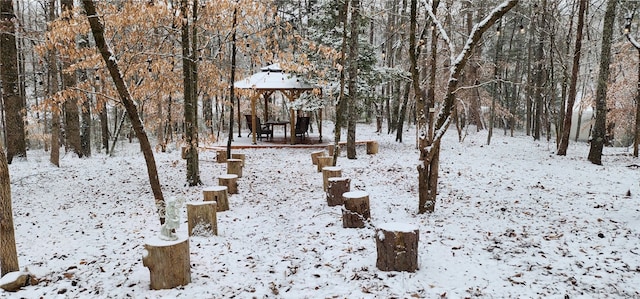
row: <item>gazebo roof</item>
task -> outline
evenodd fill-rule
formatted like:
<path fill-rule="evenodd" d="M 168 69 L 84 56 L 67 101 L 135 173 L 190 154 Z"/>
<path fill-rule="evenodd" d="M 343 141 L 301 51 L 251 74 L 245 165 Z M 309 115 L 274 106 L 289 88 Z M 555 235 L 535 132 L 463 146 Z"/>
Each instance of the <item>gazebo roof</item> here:
<path fill-rule="evenodd" d="M 234 83 L 235 88 L 242 89 L 269 90 L 273 91 L 280 90 L 298 90 L 300 91 L 313 89 L 313 86 L 305 82 L 293 74 L 283 72 L 278 63 L 276 63 L 265 67 L 261 68 L 261 72 L 256 73 L 244 79 Z"/>

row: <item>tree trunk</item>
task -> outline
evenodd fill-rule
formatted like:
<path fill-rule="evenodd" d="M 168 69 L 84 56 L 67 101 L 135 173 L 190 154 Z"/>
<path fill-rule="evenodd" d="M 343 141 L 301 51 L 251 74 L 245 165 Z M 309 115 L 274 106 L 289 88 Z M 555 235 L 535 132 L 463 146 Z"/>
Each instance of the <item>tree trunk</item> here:
<path fill-rule="evenodd" d="M 452 55 L 449 78 L 441 111 L 434 127 L 435 130 L 434 141 L 431 147 L 420 148 L 420 156 L 423 163 L 418 166 L 419 182 L 419 213 L 424 213 L 435 209 L 435 198 L 437 194 L 438 171 L 440 147 L 440 143 L 451 121 L 452 112 L 455 107 L 457 85 L 466 63 L 473 52 L 473 49 L 480 40 L 484 32 L 490 28 L 493 24 L 518 3 L 518 0 L 509 0 L 504 2 L 489 15 L 478 24 L 471 33 L 462 49 L 465 49 L 458 55 Z M 428 10 L 429 16 L 436 24 L 444 38 L 447 42 L 451 42 L 448 37 L 441 24 L 436 20 L 432 11 Z M 453 48 L 448 49 L 453 52 Z"/>
<path fill-rule="evenodd" d="M 2 146 L 0 146 L 0 261 L 1 277 L 10 272 L 19 271 L 19 267 L 15 240 L 11 194 L 11 186 L 8 166 L 7 165 L 7 160 Z"/>
<path fill-rule="evenodd" d="M 419 142 L 419 148 L 423 148 L 426 146 L 431 144 L 433 140 L 434 130 L 433 126 L 434 124 L 435 96 L 437 65 L 437 30 L 435 26 L 431 26 L 431 38 L 429 64 L 429 83 L 426 95 L 426 105 L 417 105 L 418 125 L 421 129 L 420 116 L 426 113 L 427 119 L 428 131 L 425 133 L 421 133 L 419 128 L 419 136 L 425 134 L 425 142 Z M 433 13 L 435 14 L 440 1 L 433 1 L 432 8 Z"/>
<path fill-rule="evenodd" d="M 487 145 L 490 145 L 491 140 L 493 133 L 495 117 L 496 103 L 501 95 L 501 91 L 500 72 L 500 62 L 503 44 L 503 38 L 504 34 L 497 35 L 496 48 L 494 54 L 494 78 L 492 99 L 490 108 L 489 117 L 488 130 L 487 141 Z M 513 31 L 512 36 L 513 38 Z"/>
<path fill-rule="evenodd" d="M 637 158 L 639 154 L 640 132 L 640 48 L 638 48 L 638 66 L 637 73 L 636 96 L 636 105 L 635 126 L 634 135 L 633 156 Z"/>
<path fill-rule="evenodd" d="M 182 25 L 182 50 L 184 93 L 184 110 L 185 132 L 185 140 L 187 148 L 186 154 L 187 166 L 187 182 L 189 186 L 195 186 L 201 184 L 199 175 L 198 152 L 197 96 L 197 86 L 196 43 L 196 31 L 197 9 L 198 5 L 197 0 L 193 3 L 192 25 L 189 21 L 188 0 L 182 0 L 181 8 L 181 12 L 183 20 Z M 189 41 L 192 37 L 192 42 Z"/>
<path fill-rule="evenodd" d="M 572 122 L 573 109 L 574 107 L 577 90 L 577 80 L 579 73 L 582 41 L 584 22 L 584 18 L 586 7 L 586 0 L 580 0 L 578 15 L 578 20 L 575 45 L 572 65 L 571 78 L 565 113 L 564 116 L 562 135 L 558 149 L 557 155 L 565 156 L 568 148 L 569 141 Z"/>
<path fill-rule="evenodd" d="M 411 89 L 411 81 L 409 81 L 405 83 L 405 84 L 403 96 L 403 100 L 400 106 L 400 108 L 398 118 L 396 134 L 396 138 L 395 141 L 398 142 L 402 142 L 403 128 L 407 111 L 406 113 L 409 97 L 409 96 Z"/>
<path fill-rule="evenodd" d="M 227 158 L 231 158 L 232 151 L 231 144 L 233 140 L 234 110 L 233 105 L 235 98 L 235 85 L 236 57 L 237 45 L 236 47 L 237 37 L 237 7 L 235 7 L 233 13 L 232 30 L 231 59 L 230 89 L 230 101 L 231 105 L 229 105 L 229 131 L 227 143 Z M 255 144 L 255 137 L 253 141 Z"/>
<path fill-rule="evenodd" d="M 481 115 L 482 104 L 479 89 L 479 63 L 481 51 L 480 44 L 475 47 L 474 53 L 468 66 L 468 71 L 462 76 L 466 77 L 466 82 L 470 85 L 474 85 L 474 87 L 466 91 L 467 98 L 469 99 L 469 106 L 467 118 L 468 120 L 468 124 L 476 126 L 476 131 L 478 132 L 484 128 Z M 476 12 L 480 15 L 482 15 L 482 4 L 477 7 L 472 7 L 473 1 L 466 1 L 465 4 L 467 12 L 466 15 L 467 34 L 470 34 L 473 29 L 473 13 Z"/>
<path fill-rule="evenodd" d="M 51 105 L 51 125 L 50 140 L 51 146 L 50 159 L 50 163 L 59 167 L 60 141 L 60 109 L 59 104 L 55 103 Z M 51 96 L 58 92 L 58 70 L 57 59 L 55 55 L 55 50 L 49 50 L 47 54 L 48 56 L 48 95 Z M 53 21 L 56 17 L 56 8 L 55 6 L 56 0 L 50 0 L 49 2 L 48 21 Z"/>
<path fill-rule="evenodd" d="M 540 9 L 539 16 L 537 22 L 537 27 L 539 30 L 538 43 L 536 48 L 535 75 L 534 99 L 535 110 L 533 124 L 533 136 L 534 140 L 540 140 L 542 128 L 542 119 L 544 107 L 544 93 L 546 78 L 545 79 L 544 62 L 544 43 L 546 35 L 545 32 L 547 26 L 545 26 L 546 8 L 547 1 L 543 0 Z"/>
<path fill-rule="evenodd" d="M 349 93 L 348 112 L 347 135 L 347 159 L 356 159 L 356 124 L 358 117 L 358 102 L 359 96 L 357 90 L 358 66 L 358 57 L 359 53 L 358 46 L 359 27 L 360 15 L 360 0 L 351 0 L 350 42 L 349 43 L 349 68 L 348 75 L 349 79 L 348 86 Z"/>
<path fill-rule="evenodd" d="M 601 160 L 603 148 L 605 142 L 606 128 L 606 114 L 607 86 L 609 75 L 609 69 L 611 54 L 611 47 L 616 11 L 617 0 L 608 0 L 603 24 L 603 28 L 599 71 L 596 94 L 596 116 L 590 148 L 588 156 L 588 160 L 595 164 L 599 165 L 603 164 Z"/>
<path fill-rule="evenodd" d="M 345 90 L 346 80 L 345 69 L 344 67 L 340 69 L 339 75 L 340 81 L 340 87 L 338 99 L 336 106 L 334 129 L 334 148 L 339 148 L 339 144 L 341 137 L 342 128 L 345 121 L 345 113 L 347 109 L 347 100 L 345 96 Z M 345 0 L 343 6 L 339 13 L 342 17 L 340 19 L 342 23 L 342 35 L 340 57 L 339 61 L 342 66 L 346 66 L 347 38 L 348 10 L 350 1 Z M 339 150 L 337 150 L 332 154 L 333 158 L 332 161 L 338 162 Z"/>
<path fill-rule="evenodd" d="M 100 119 L 101 134 L 102 146 L 101 146 L 105 151 L 105 153 L 109 153 L 109 138 L 108 117 L 108 113 L 106 103 L 106 101 L 102 101 L 98 100 L 99 104 L 101 102 L 100 106 L 101 106 L 99 115 Z"/>
<path fill-rule="evenodd" d="M 63 106 L 64 111 L 65 139 L 66 152 L 71 151 L 81 157 L 83 157 L 80 134 L 80 124 L 78 102 L 77 98 L 74 97 L 65 99 Z M 63 72 L 62 76 L 63 88 L 70 88 L 76 85 L 76 77 L 74 73 Z M 61 3 L 63 13 L 71 13 L 74 7 L 73 0 L 62 0 Z M 73 63 L 67 58 L 63 60 L 63 68 L 66 69 Z"/>
<path fill-rule="evenodd" d="M 419 184 L 418 188 L 419 196 L 419 202 L 418 213 L 433 213 L 435 210 L 438 186 L 439 159 L 440 147 L 440 140 L 438 139 L 432 144 L 430 148 L 426 148 L 420 152 L 423 152 L 421 157 L 422 163 L 418 166 Z"/>
<path fill-rule="evenodd" d="M 165 203 L 162 192 L 152 147 L 151 147 L 142 122 L 138 114 L 137 108 L 133 100 L 126 85 L 114 55 L 107 44 L 104 35 L 104 27 L 97 14 L 92 0 L 82 0 L 96 45 L 105 63 L 117 90 L 118 94 L 126 109 L 132 125 L 140 144 L 146 163 L 148 175 L 156 206 L 159 218 L 161 224 L 164 224 L 165 216 Z"/>
<path fill-rule="evenodd" d="M 0 1 L 0 26 L 2 30 L 0 34 L 0 63 L 2 66 L 1 76 L 2 86 L 2 97 L 5 114 L 5 131 L 7 151 L 7 161 L 10 165 L 14 157 L 26 158 L 26 139 L 24 121 L 24 112 L 25 110 L 24 99 L 21 98 L 20 93 L 18 66 L 18 57 L 15 34 L 15 26 L 14 21 L 15 17 L 12 1 Z"/>

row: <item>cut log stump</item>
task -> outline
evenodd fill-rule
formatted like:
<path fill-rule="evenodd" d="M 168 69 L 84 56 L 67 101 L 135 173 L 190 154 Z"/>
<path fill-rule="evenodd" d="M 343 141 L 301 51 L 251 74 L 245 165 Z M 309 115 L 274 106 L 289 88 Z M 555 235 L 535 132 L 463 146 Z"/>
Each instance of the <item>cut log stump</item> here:
<path fill-rule="evenodd" d="M 225 175 L 221 175 L 218 177 L 219 185 L 227 187 L 227 193 L 230 194 L 237 194 L 238 192 L 238 187 L 237 182 L 238 176 L 234 174 L 227 174 Z"/>
<path fill-rule="evenodd" d="M 379 270 L 384 271 L 402 271 L 413 272 L 417 271 L 419 230 L 416 226 L 402 223 L 383 223 L 377 228 L 375 234 L 377 250 L 377 260 L 376 265 Z"/>
<path fill-rule="evenodd" d="M 311 155 L 312 164 L 315 165 L 317 165 L 318 157 L 324 156 L 325 152 L 323 151 L 315 151 L 317 152 L 312 152 Z"/>
<path fill-rule="evenodd" d="M 342 177 L 332 177 L 328 179 L 328 185 L 326 194 L 328 206 L 333 206 L 342 205 L 344 201 L 343 200 L 343 194 L 350 191 L 350 178 Z"/>
<path fill-rule="evenodd" d="M 334 156 L 334 153 L 336 149 L 336 146 L 333 144 L 328 144 L 327 147 L 328 155 L 332 157 Z M 340 146 L 337 147 L 338 155 L 340 155 Z"/>
<path fill-rule="evenodd" d="M 240 179 L 242 176 L 242 160 L 240 159 L 228 159 L 227 162 L 227 174 L 236 174 Z"/>
<path fill-rule="evenodd" d="M 224 186 L 213 186 L 207 187 L 203 189 L 203 198 L 205 202 L 210 201 L 216 201 L 216 208 L 218 212 L 225 211 L 229 210 L 228 193 L 228 186 Z M 233 178 L 229 178 L 229 180 L 233 180 Z M 230 184 L 233 182 L 229 182 Z M 227 175 L 230 176 L 232 175 Z"/>
<path fill-rule="evenodd" d="M 367 192 L 363 191 L 351 191 L 343 194 L 344 205 L 342 212 L 343 228 L 361 228 L 365 227 L 365 223 L 370 219 L 370 215 L 369 196 Z"/>
<path fill-rule="evenodd" d="M 234 159 L 238 159 L 242 160 L 242 162 L 241 164 L 243 168 L 245 165 L 245 163 L 246 155 L 242 153 L 232 153 L 231 157 Z"/>
<path fill-rule="evenodd" d="M 187 237 L 178 238 L 176 241 L 165 241 L 156 236 L 148 239 L 144 247 L 145 248 L 142 259 L 143 265 L 149 269 L 150 275 L 150 287 L 152 290 L 169 289 L 179 286 L 184 286 L 191 282 L 190 269 L 189 241 Z"/>
<path fill-rule="evenodd" d="M 321 156 L 317 158 L 317 172 L 322 172 L 322 168 L 326 167 L 327 166 L 333 166 L 333 157 L 331 156 Z"/>
<path fill-rule="evenodd" d="M 217 163 L 226 163 L 227 161 L 227 151 L 225 150 L 217 150 L 217 152 L 216 159 Z"/>
<path fill-rule="evenodd" d="M 214 201 L 206 201 L 204 202 L 193 202 L 187 203 L 188 232 L 190 236 L 196 235 L 201 236 L 210 236 L 217 235 L 217 203 Z"/>
<path fill-rule="evenodd" d="M 377 154 L 379 146 L 377 141 L 368 141 L 366 144 L 366 153 L 369 154 Z"/>
<path fill-rule="evenodd" d="M 340 167 L 332 166 L 327 166 L 322 169 L 323 179 L 323 189 L 326 193 L 328 186 L 328 179 L 334 177 L 340 177 L 342 176 L 342 172 Z"/>

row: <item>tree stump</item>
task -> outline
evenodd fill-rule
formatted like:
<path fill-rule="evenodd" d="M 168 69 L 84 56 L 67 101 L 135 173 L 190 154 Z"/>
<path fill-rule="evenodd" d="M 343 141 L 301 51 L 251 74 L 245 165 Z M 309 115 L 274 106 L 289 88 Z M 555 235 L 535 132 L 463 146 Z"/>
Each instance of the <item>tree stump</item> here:
<path fill-rule="evenodd" d="M 190 236 L 196 235 L 203 236 L 210 236 L 217 235 L 217 216 L 216 212 L 217 208 L 217 203 L 213 201 L 207 201 L 203 202 L 193 202 L 187 203 L 188 232 Z"/>
<path fill-rule="evenodd" d="M 222 186 L 226 186 L 227 188 L 227 193 L 230 194 L 237 194 L 238 192 L 238 187 L 237 182 L 238 176 L 234 174 L 227 174 L 225 175 L 221 175 L 218 177 L 219 185 Z"/>
<path fill-rule="evenodd" d="M 240 159 L 228 159 L 227 162 L 227 174 L 236 174 L 240 179 L 242 176 L 242 160 Z"/>
<path fill-rule="evenodd" d="M 369 154 L 377 154 L 378 152 L 378 147 L 379 149 L 378 142 L 376 141 L 370 141 L 366 143 L 366 153 Z"/>
<path fill-rule="evenodd" d="M 332 177 L 328 179 L 328 185 L 326 194 L 327 200 L 328 205 L 331 206 L 342 205 L 344 201 L 343 200 L 343 194 L 350 191 L 350 178 L 340 177 Z"/>
<path fill-rule="evenodd" d="M 245 163 L 246 155 L 242 153 L 232 153 L 231 157 L 234 159 L 238 159 L 242 160 L 242 162 L 241 164 L 243 168 L 245 165 Z"/>
<path fill-rule="evenodd" d="M 191 282 L 190 269 L 189 241 L 187 237 L 178 238 L 176 241 L 165 241 L 156 236 L 148 239 L 144 246 L 145 250 L 142 257 L 143 265 L 149 269 L 150 275 L 150 287 L 152 290 L 169 289 L 179 286 L 186 285 Z"/>
<path fill-rule="evenodd" d="M 229 187 L 225 185 L 215 186 L 208 187 L 203 189 L 203 195 L 204 201 L 216 201 L 217 210 L 218 212 L 225 211 L 229 210 L 228 195 L 228 191 Z M 233 178 L 229 177 L 228 180 L 236 180 Z M 219 179 L 220 181 L 223 176 L 220 176 Z"/>
<path fill-rule="evenodd" d="M 323 189 L 326 193 L 328 186 L 328 179 L 334 177 L 341 177 L 342 175 L 341 169 L 340 167 L 332 166 L 327 166 L 322 169 L 323 179 Z"/>
<path fill-rule="evenodd" d="M 384 271 L 402 271 L 413 272 L 417 271 L 419 230 L 416 226 L 402 223 L 384 223 L 377 228 L 375 234 L 377 250 L 377 260 L 376 265 L 379 270 Z"/>
<path fill-rule="evenodd" d="M 333 166 L 333 157 L 331 156 L 321 156 L 317 158 L 317 172 L 321 172 L 323 167 L 328 166 Z"/>
<path fill-rule="evenodd" d="M 317 165 L 318 161 L 317 163 L 318 159 L 317 158 L 321 156 L 324 156 L 325 151 L 315 151 L 317 152 L 312 152 L 311 155 L 312 163 L 313 165 Z"/>
<path fill-rule="evenodd" d="M 365 223 L 370 217 L 369 196 L 367 192 L 363 191 L 351 191 L 343 194 L 344 206 L 342 212 L 343 228 L 361 228 L 365 227 Z"/>
<path fill-rule="evenodd" d="M 227 151 L 225 150 L 217 150 L 217 152 L 216 159 L 217 163 L 226 163 L 227 161 Z"/>
<path fill-rule="evenodd" d="M 334 152 L 337 148 L 338 153 L 339 156 L 340 152 L 340 148 L 339 146 L 337 147 L 333 144 L 330 144 L 328 145 L 327 146 L 328 155 L 332 157 L 333 157 L 334 153 Z"/>

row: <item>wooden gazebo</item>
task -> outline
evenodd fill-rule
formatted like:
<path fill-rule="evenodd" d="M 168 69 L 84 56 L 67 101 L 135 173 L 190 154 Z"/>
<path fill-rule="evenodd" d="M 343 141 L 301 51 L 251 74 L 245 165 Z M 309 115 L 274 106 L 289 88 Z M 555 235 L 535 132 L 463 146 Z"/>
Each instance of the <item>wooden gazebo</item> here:
<path fill-rule="evenodd" d="M 279 91 L 291 102 L 299 98 L 302 93 L 313 90 L 313 86 L 305 82 L 293 74 L 283 72 L 278 63 L 261 68 L 261 71 L 234 83 L 235 88 L 255 91 L 250 95 L 252 122 L 252 128 L 255 128 L 257 124 L 256 117 L 256 102 L 262 95 L 265 101 L 264 118 L 265 121 L 269 120 L 267 105 L 268 105 L 268 99 L 274 92 Z M 294 108 L 290 106 L 290 143 L 295 145 L 295 127 L 296 117 Z M 252 143 L 256 144 L 257 137 L 255 129 L 252 132 Z M 321 141 L 322 135 L 322 125 L 318 128 Z M 320 118 L 320 124 L 323 122 Z M 317 114 L 321 117 L 321 113 Z"/>

